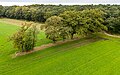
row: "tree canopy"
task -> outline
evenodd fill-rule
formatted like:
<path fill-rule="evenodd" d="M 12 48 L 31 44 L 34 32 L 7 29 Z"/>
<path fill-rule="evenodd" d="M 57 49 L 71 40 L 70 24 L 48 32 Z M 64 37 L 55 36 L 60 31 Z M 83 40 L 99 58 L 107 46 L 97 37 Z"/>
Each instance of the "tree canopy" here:
<path fill-rule="evenodd" d="M 63 13 L 58 16 L 53 16 L 51 17 L 46 20 L 46 34 L 48 38 L 54 40 L 52 41 L 56 41 L 56 38 L 60 38 L 64 39 L 69 38 L 73 39 L 75 34 L 78 35 L 86 35 L 98 32 L 105 30 L 107 30 L 107 27 L 103 25 L 104 21 L 103 18 L 104 20 L 104 12 L 98 9 L 89 9 L 91 10 L 75 11 L 67 11 Z"/>

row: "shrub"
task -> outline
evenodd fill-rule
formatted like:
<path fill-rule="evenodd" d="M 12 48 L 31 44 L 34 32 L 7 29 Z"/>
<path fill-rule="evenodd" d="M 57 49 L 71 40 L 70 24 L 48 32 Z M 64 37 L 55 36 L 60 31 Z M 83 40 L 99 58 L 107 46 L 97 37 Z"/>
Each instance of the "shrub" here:
<path fill-rule="evenodd" d="M 37 26 L 32 24 L 33 23 L 27 24 L 29 23 L 24 23 L 25 24 L 22 24 L 21 28 L 14 34 L 13 34 L 11 38 L 10 36 L 10 40 L 14 42 L 13 43 L 14 47 L 23 52 L 26 51 L 33 50 L 33 49 L 35 46 L 37 35 L 38 30 L 37 32 Z"/>

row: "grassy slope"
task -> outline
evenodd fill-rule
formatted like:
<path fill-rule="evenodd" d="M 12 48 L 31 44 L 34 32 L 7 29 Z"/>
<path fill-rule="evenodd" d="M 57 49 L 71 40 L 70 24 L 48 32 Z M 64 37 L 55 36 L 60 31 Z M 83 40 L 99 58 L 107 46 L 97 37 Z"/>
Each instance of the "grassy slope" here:
<path fill-rule="evenodd" d="M 83 39 L 76 41 L 70 42 L 62 45 L 51 47 L 42 51 L 40 51 L 13 59 L 10 56 L 10 54 L 14 53 L 15 51 L 10 43 L 5 43 L 6 37 L 7 36 L 15 31 L 18 27 L 14 26 L 12 26 L 2 23 L 0 23 L 0 44 L 3 44 L 4 42 L 4 48 L 0 46 L 0 75 L 115 75 L 120 74 L 120 65 L 119 67 L 120 61 L 120 39 L 113 38 L 101 35 L 99 35 L 108 38 L 110 39 L 108 40 L 104 40 L 96 39 L 100 41 L 93 42 L 92 39 L 88 38 Z M 39 44 L 39 45 L 45 43 L 49 41 L 45 41 L 45 42 Z M 43 35 L 43 41 L 44 39 L 44 33 Z M 2 37 L 2 41 L 1 39 Z M 1 36 L 2 35 L 4 36 Z"/>

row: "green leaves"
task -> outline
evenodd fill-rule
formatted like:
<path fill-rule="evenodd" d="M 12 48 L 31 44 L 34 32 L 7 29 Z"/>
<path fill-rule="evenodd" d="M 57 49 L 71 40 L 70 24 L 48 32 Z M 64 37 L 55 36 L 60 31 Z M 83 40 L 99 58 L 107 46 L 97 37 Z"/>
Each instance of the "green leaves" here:
<path fill-rule="evenodd" d="M 115 17 L 117 18 L 111 17 L 106 20 L 108 29 L 111 33 L 115 33 L 120 34 L 120 17 Z"/>
<path fill-rule="evenodd" d="M 37 29 L 36 25 L 29 24 L 25 23 L 26 24 L 21 25 L 23 26 L 18 30 L 19 31 L 14 34 L 13 35 L 10 39 L 12 42 L 13 40 L 14 47 L 21 51 L 26 51 L 33 50 L 34 47 L 36 42 L 37 34 Z"/>
<path fill-rule="evenodd" d="M 54 27 L 59 26 L 62 24 L 62 20 L 64 20 L 60 17 L 56 16 L 53 16 L 49 18 L 46 20 L 46 25 L 52 26 L 56 26 Z"/>
<path fill-rule="evenodd" d="M 47 18 L 46 25 L 48 25 L 49 28 L 52 28 L 50 27 L 51 25 L 53 29 L 47 29 L 47 31 L 49 30 L 53 31 L 55 35 L 58 35 L 57 38 L 58 37 L 60 36 L 69 38 L 70 36 L 71 40 L 73 38 L 75 34 L 82 35 L 86 35 L 90 34 L 104 30 L 107 30 L 107 27 L 103 25 L 104 19 L 103 21 L 104 12 L 98 9 L 89 9 L 91 10 L 76 11 L 66 11 L 62 14 L 60 14 L 60 17 L 54 16 L 48 19 Z M 63 34 L 61 35 L 58 34 Z M 67 35 L 64 35 L 65 34 Z"/>
<path fill-rule="evenodd" d="M 47 38 L 48 38 L 52 40 L 54 41 L 52 42 L 56 42 L 57 40 L 60 36 L 61 32 L 60 32 L 62 24 L 63 24 L 63 20 L 62 22 L 63 19 L 61 17 L 55 16 L 51 16 L 53 17 L 48 18 L 45 23 L 46 25 L 45 34 L 46 32 Z"/>
<path fill-rule="evenodd" d="M 103 30 L 107 30 L 107 28 L 103 25 L 104 21 L 103 19 L 104 13 L 104 12 L 98 9 L 92 9 L 88 10 L 84 10 L 82 11 L 82 15 L 81 15 L 84 19 L 86 21 L 83 22 L 84 26 L 88 28 L 89 29 L 87 29 L 89 33 L 91 33 L 98 32 Z"/>

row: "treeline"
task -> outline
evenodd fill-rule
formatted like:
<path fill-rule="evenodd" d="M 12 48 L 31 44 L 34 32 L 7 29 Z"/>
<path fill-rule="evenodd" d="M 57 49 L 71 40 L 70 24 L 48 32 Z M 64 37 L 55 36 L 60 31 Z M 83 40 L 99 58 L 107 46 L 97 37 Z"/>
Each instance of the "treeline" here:
<path fill-rule="evenodd" d="M 104 12 L 105 14 L 103 19 L 104 21 L 103 25 L 107 26 L 108 28 L 108 32 L 113 33 L 120 33 L 120 5 L 45 5 L 41 4 L 43 5 L 36 5 L 20 6 L 0 6 L 0 17 L 5 17 L 15 19 L 20 19 L 27 20 L 31 21 L 44 22 L 49 18 L 52 16 L 58 16 L 63 13 L 67 11 L 80 11 L 92 9 L 98 9 Z"/>

